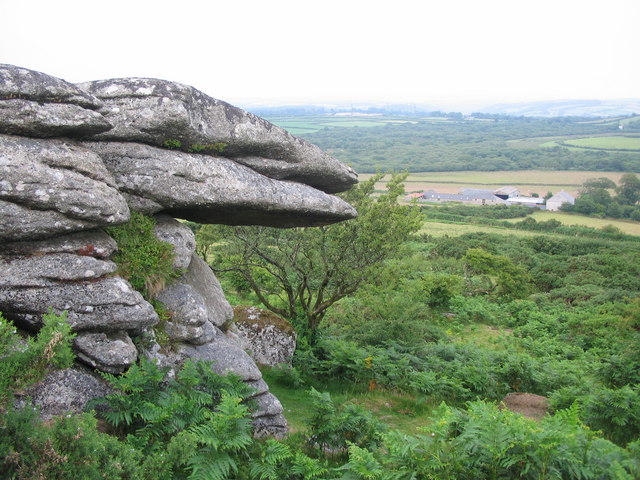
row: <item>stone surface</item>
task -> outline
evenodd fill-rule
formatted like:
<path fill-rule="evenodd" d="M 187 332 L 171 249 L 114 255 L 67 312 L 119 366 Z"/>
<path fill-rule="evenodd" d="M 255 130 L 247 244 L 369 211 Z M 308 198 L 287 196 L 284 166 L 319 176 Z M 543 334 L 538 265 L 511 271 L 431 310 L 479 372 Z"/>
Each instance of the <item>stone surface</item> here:
<path fill-rule="evenodd" d="M 128 368 L 136 361 L 138 352 L 129 335 L 123 331 L 109 333 L 99 332 L 82 332 L 77 335 L 73 342 L 78 358 L 82 361 L 90 366 L 102 371 L 114 374 L 119 374 Z"/>
<path fill-rule="evenodd" d="M 180 270 L 186 270 L 191 262 L 191 258 L 196 249 L 196 243 L 195 236 L 191 229 L 182 223 L 167 215 L 157 215 L 156 218 L 155 234 L 157 238 L 165 242 L 172 244 L 174 248 L 174 268 Z"/>
<path fill-rule="evenodd" d="M 60 415 L 70 413 L 80 413 L 84 411 L 86 405 L 90 400 L 114 393 L 111 388 L 102 378 L 83 367 L 75 366 L 67 369 L 52 372 L 46 375 L 44 379 L 22 393 L 17 400 L 17 405 L 22 407 L 32 405 L 39 407 L 41 417 L 48 419 L 55 415 Z"/>
<path fill-rule="evenodd" d="M 289 434 L 286 419 L 282 413 L 277 415 L 258 417 L 253 419 L 252 423 L 254 436 L 259 438 L 266 437 L 284 438 Z"/>
<path fill-rule="evenodd" d="M 164 324 L 164 330 L 171 340 L 196 344 L 202 344 L 212 340 L 215 334 L 213 325 L 209 321 L 210 316 L 209 310 L 203 297 L 190 285 L 180 283 L 176 283 L 165 288 L 157 295 L 156 299 L 163 304 L 169 314 L 171 319 Z"/>
<path fill-rule="evenodd" d="M 29 240 L 47 237 L 72 231 L 125 223 L 129 217 L 129 209 L 125 200 L 115 187 L 114 181 L 99 157 L 94 153 L 72 142 L 57 140 L 40 140 L 4 135 L 0 135 L 0 241 Z"/>
<path fill-rule="evenodd" d="M 215 337 L 208 343 L 196 346 L 188 345 L 182 345 L 179 349 L 179 353 L 188 358 L 204 360 L 213 362 L 212 368 L 217 373 L 222 375 L 233 374 L 238 376 L 244 380 L 254 381 L 262 378 L 259 370 L 249 355 L 247 354 L 233 342 L 226 337 L 220 330 L 217 330 Z"/>
<path fill-rule="evenodd" d="M 234 308 L 234 323 L 230 330 L 235 334 L 234 338 L 242 349 L 246 351 L 258 364 L 273 366 L 284 363 L 290 364 L 296 345 L 296 338 L 295 331 L 289 322 L 271 312 L 255 307 L 238 306 Z"/>
<path fill-rule="evenodd" d="M 4 100 L 0 99 L 0 132 L 10 134 L 44 138 L 57 136 L 82 137 L 106 131 L 112 128 L 105 118 L 99 113 L 76 105 L 62 104 L 42 104 L 32 101 L 18 99 Z"/>
<path fill-rule="evenodd" d="M 102 100 L 105 106 L 100 111 L 115 128 L 94 137 L 114 141 L 136 141 L 162 147 L 166 141 L 178 141 L 185 147 L 212 145 L 211 151 L 247 165 L 263 174 L 274 178 L 304 183 L 328 192 L 344 191 L 357 182 L 357 176 L 354 171 L 313 145 L 256 116 L 222 101 L 210 97 L 192 87 L 164 80 L 144 78 L 121 78 L 82 83 L 78 86 Z"/>
<path fill-rule="evenodd" d="M 90 109 L 97 109 L 102 106 L 102 102 L 73 84 L 47 74 L 17 66 L 6 64 L 0 64 L 0 100 L 12 99 L 17 98 L 30 100 L 41 103 L 66 103 L 73 104 Z"/>
<path fill-rule="evenodd" d="M 249 224 L 290 227 L 321 225 L 354 218 L 357 214 L 354 208 L 339 198 L 302 184 L 271 179 L 248 168 L 225 158 L 166 150 L 139 144 L 110 142 L 86 142 L 86 146 L 99 154 L 114 177 L 119 189 L 129 194 L 130 205 L 134 209 L 152 213 L 157 211 L 148 211 L 144 208 L 160 206 L 162 211 L 176 217 L 203 223 L 216 223 L 236 225 Z M 139 197 L 152 202 L 134 202 Z"/>
<path fill-rule="evenodd" d="M 244 382 L 252 387 L 256 391 L 248 398 L 253 398 L 258 396 L 268 391 L 269 388 L 266 382 L 262 378 L 258 380 L 252 380 Z"/>
<path fill-rule="evenodd" d="M 86 136 L 103 132 L 112 128 L 111 124 L 99 113 L 93 110 L 100 108 L 102 104 L 97 98 L 83 91 L 74 85 L 63 80 L 40 72 L 5 64 L 0 64 L 0 133 L 6 133 L 36 137 L 71 136 Z"/>
<path fill-rule="evenodd" d="M 283 413 L 283 408 L 281 403 L 271 392 L 266 392 L 262 394 L 254 397 L 252 399 L 256 406 L 251 415 L 254 418 L 268 416 L 273 416 Z"/>
<path fill-rule="evenodd" d="M 104 259 L 108 259 L 115 251 L 117 247 L 116 242 L 108 235 L 104 231 L 98 230 L 82 232 L 58 236 L 47 240 L 34 241 L 14 242 L 2 244 L 0 250 L 2 255 L 11 256 L 18 256 L 22 255 L 39 256 L 46 254 L 57 253 L 77 254 L 83 256 L 89 256 Z"/>
<path fill-rule="evenodd" d="M 209 266 L 202 258 L 194 254 L 188 268 L 187 272 L 174 283 L 189 286 L 203 298 L 208 314 L 208 320 L 215 326 L 221 327 L 231 320 L 233 316 L 233 311 L 231 306 L 224 295 L 222 288 L 218 280 Z"/>
<path fill-rule="evenodd" d="M 209 313 L 203 297 L 190 285 L 179 283 L 175 283 L 165 288 L 157 295 L 156 299 L 162 303 L 169 313 L 173 322 L 187 326 L 202 326 L 209 318 Z"/>
<path fill-rule="evenodd" d="M 113 240 L 102 232 L 94 231 L 55 237 L 49 240 L 5 244 L 0 251 L 0 311 L 26 328 L 36 331 L 41 325 L 41 316 L 51 308 L 58 313 L 67 310 L 69 322 L 75 331 L 94 330 L 111 332 L 121 330 L 133 330 L 156 324 L 158 319 L 153 307 L 123 279 L 112 275 L 116 269 L 115 263 L 103 258 L 114 250 Z"/>

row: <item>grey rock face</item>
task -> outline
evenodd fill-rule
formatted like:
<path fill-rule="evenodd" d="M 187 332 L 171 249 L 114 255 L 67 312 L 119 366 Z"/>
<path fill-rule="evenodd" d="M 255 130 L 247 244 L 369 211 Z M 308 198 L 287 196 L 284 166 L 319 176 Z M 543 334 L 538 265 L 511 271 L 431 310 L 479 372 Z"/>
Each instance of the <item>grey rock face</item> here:
<path fill-rule="evenodd" d="M 258 364 L 273 366 L 284 363 L 290 364 L 296 345 L 296 334 L 290 323 L 268 311 L 254 307 L 234 307 L 234 323 L 230 330 L 234 335 L 234 339 L 242 349 L 246 351 Z"/>
<path fill-rule="evenodd" d="M 84 144 L 100 155 L 113 176 L 120 190 L 129 194 L 153 201 L 146 206 L 160 205 L 163 211 L 176 217 L 203 223 L 216 223 L 236 225 L 249 224 L 291 227 L 321 225 L 354 218 L 357 214 L 354 208 L 339 198 L 301 184 L 274 180 L 225 158 L 166 150 L 139 144 L 91 142 Z M 132 208 L 139 209 L 138 205 L 132 204 Z"/>
<path fill-rule="evenodd" d="M 238 376 L 246 381 L 255 381 L 262 378 L 261 373 L 251 358 L 245 352 L 226 337 L 219 329 L 211 342 L 201 345 L 196 346 L 186 345 L 181 346 L 179 350 L 182 356 L 198 360 L 204 360 L 213 362 L 212 368 L 217 373 L 222 375 L 233 374 Z"/>
<path fill-rule="evenodd" d="M 167 334 L 173 341 L 201 344 L 210 341 L 214 335 L 213 326 L 209 321 L 209 311 L 203 297 L 190 285 L 177 283 L 165 288 L 155 298 L 162 303 L 169 313 L 171 320 L 167 322 L 164 327 Z"/>
<path fill-rule="evenodd" d="M 90 109 L 99 109 L 102 105 L 101 101 L 74 85 L 59 78 L 40 72 L 8 64 L 0 64 L 0 99 L 20 98 L 35 101 L 41 103 L 68 103 L 78 105 Z"/>
<path fill-rule="evenodd" d="M 17 288 L 10 286 L 0 286 L 0 310 L 26 328 L 34 330 L 40 329 L 42 316 L 51 308 L 58 313 L 67 310 L 69 323 L 74 331 L 91 330 L 107 331 L 132 330 L 154 325 L 158 322 L 158 318 L 152 306 L 122 278 L 111 277 L 92 282 L 61 283 L 47 286 L 24 286 Z M 2 275 L 3 265 L 0 264 L 0 275 Z"/>
<path fill-rule="evenodd" d="M 92 399 L 105 396 L 114 392 L 102 378 L 87 369 L 79 366 L 75 366 L 67 369 L 55 371 L 46 375 L 44 379 L 28 389 L 16 402 L 18 406 L 23 407 L 27 405 L 28 400 L 29 404 L 40 407 L 41 418 L 48 419 L 56 415 L 71 413 L 79 413 L 83 412 L 87 403 Z"/>
<path fill-rule="evenodd" d="M 112 128 L 109 122 L 99 113 L 94 110 L 101 106 L 101 102 L 72 84 L 46 74 L 10 65 L 0 64 L 0 132 L 35 137 L 74 136 L 83 136 L 97 134 Z"/>
<path fill-rule="evenodd" d="M 112 275 L 117 268 L 113 262 L 104 259 L 114 248 L 113 241 L 103 232 L 86 232 L 54 238 L 50 241 L 45 240 L 4 244 L 0 256 L 0 311 L 26 328 L 37 330 L 41 325 L 42 315 L 52 308 L 58 313 L 67 310 L 69 323 L 75 331 L 89 330 L 111 332 L 121 330 L 132 330 L 155 324 L 159 320 L 151 305 L 123 279 Z"/>
<path fill-rule="evenodd" d="M 99 332 L 82 332 L 77 335 L 73 342 L 78 358 L 82 361 L 90 366 L 102 371 L 114 374 L 119 374 L 128 368 L 136 361 L 138 352 L 129 335 L 123 331 L 109 333 Z"/>
<path fill-rule="evenodd" d="M 155 234 L 157 238 L 174 246 L 174 268 L 178 270 L 186 270 L 190 264 L 192 255 L 195 253 L 196 245 L 195 235 L 190 228 L 180 222 L 169 216 L 159 214 L 156 218 Z"/>
<path fill-rule="evenodd" d="M 39 140 L 4 135 L 0 135 L 0 241 L 31 240 L 72 231 L 124 223 L 129 219 L 129 210 L 125 200 L 115 187 L 114 181 L 96 154 L 73 143 L 57 140 Z"/>
<path fill-rule="evenodd" d="M 287 420 L 281 412 L 280 414 L 271 416 L 265 416 L 254 418 L 252 422 L 254 436 L 259 438 L 266 437 L 284 438 L 288 435 Z"/>
<path fill-rule="evenodd" d="M 74 254 L 82 256 L 89 256 L 102 259 L 108 259 L 115 251 L 117 247 L 116 242 L 108 235 L 103 231 L 99 230 L 95 230 L 58 236 L 47 240 L 35 241 L 16 242 L 6 243 L 1 246 L 2 255 L 11 256 L 39 256 L 52 253 L 61 253 Z"/>
<path fill-rule="evenodd" d="M 357 182 L 357 176 L 352 169 L 344 165 L 315 146 L 256 116 L 222 101 L 210 97 L 192 87 L 169 81 L 145 78 L 125 78 L 87 82 L 78 86 L 103 101 L 105 105 L 100 111 L 115 128 L 94 138 L 115 141 L 135 141 L 162 147 L 166 141 L 179 141 L 185 149 L 194 146 L 212 146 L 211 150 L 250 166 L 261 173 L 274 178 L 304 183 L 328 192 L 344 191 Z"/>
<path fill-rule="evenodd" d="M 188 270 L 174 283 L 188 286 L 202 298 L 207 311 L 207 319 L 214 325 L 220 327 L 232 319 L 233 315 L 233 310 L 226 298 L 218 280 L 209 266 L 203 259 L 194 254 L 192 257 Z"/>
<path fill-rule="evenodd" d="M 109 130 L 111 126 L 100 113 L 76 105 L 62 104 L 41 104 L 31 101 L 19 99 L 0 100 L 0 132 L 4 133 L 42 138 L 59 136 L 80 137 L 91 135 Z"/>
<path fill-rule="evenodd" d="M 268 416 L 273 416 L 283 413 L 283 408 L 281 403 L 271 392 L 266 392 L 262 394 L 257 396 L 252 399 L 256 403 L 257 407 L 252 413 L 253 418 Z"/>

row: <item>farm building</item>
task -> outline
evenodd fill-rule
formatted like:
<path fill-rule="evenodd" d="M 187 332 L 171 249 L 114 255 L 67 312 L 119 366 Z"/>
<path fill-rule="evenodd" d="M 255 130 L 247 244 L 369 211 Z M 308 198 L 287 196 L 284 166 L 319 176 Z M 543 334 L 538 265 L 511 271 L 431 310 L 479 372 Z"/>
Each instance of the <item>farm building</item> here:
<path fill-rule="evenodd" d="M 477 205 L 487 205 L 504 204 L 505 202 L 491 193 L 490 191 L 475 190 L 474 192 L 454 194 L 443 193 L 439 193 L 434 190 L 427 190 L 422 195 L 421 200 L 429 202 L 445 203 L 454 202 Z M 463 189 L 466 190 L 473 190 L 471 189 Z"/>
<path fill-rule="evenodd" d="M 575 197 L 563 190 L 562 190 L 556 194 L 548 199 L 546 204 L 547 210 L 552 211 L 558 211 L 562 204 L 566 203 L 575 204 Z"/>
<path fill-rule="evenodd" d="M 520 196 L 519 190 L 515 187 L 510 186 L 506 186 L 498 189 L 493 192 L 493 194 L 505 200 Z"/>
<path fill-rule="evenodd" d="M 544 207 L 544 199 L 537 197 L 529 197 L 519 196 L 517 197 L 508 198 L 505 203 L 508 205 L 522 205 L 534 207 Z"/>
<path fill-rule="evenodd" d="M 405 201 L 410 201 L 414 199 L 421 199 L 423 195 L 423 193 L 417 192 L 413 193 L 411 193 L 405 196 Z"/>

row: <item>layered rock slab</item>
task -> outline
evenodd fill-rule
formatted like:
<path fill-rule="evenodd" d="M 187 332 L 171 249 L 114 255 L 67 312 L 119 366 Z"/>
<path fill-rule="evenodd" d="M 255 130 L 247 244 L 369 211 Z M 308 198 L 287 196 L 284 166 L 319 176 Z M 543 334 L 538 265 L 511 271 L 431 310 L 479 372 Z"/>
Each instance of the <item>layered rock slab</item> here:
<path fill-rule="evenodd" d="M 52 139 L 34 139 L 0 134 L 0 241 L 29 240 L 48 237 L 52 235 L 104 226 L 116 225 L 128 221 L 130 213 L 126 201 L 117 189 L 115 182 L 98 155 L 72 142 Z"/>
<path fill-rule="evenodd" d="M 63 80 L 40 72 L 5 64 L 0 64 L 0 132 L 36 137 L 73 136 L 85 136 L 105 132 L 113 127 L 101 114 L 94 111 L 103 105 L 98 99 Z"/>
<path fill-rule="evenodd" d="M 357 214 L 353 207 L 339 198 L 302 184 L 271 179 L 226 158 L 172 151 L 133 143 L 107 142 L 88 142 L 84 145 L 98 154 L 112 175 L 119 189 L 127 195 L 130 207 L 148 214 L 160 212 L 196 222 L 238 225 L 263 225 L 283 227 L 306 226 L 317 226 L 354 218 Z"/>
<path fill-rule="evenodd" d="M 279 180 L 289 180 L 306 184 L 330 193 L 344 191 L 357 182 L 357 176 L 354 171 L 326 153 L 316 146 L 296 137 L 263 119 L 227 103 L 208 96 L 192 87 L 175 82 L 146 78 L 123 78 L 96 81 L 79 84 L 80 88 L 101 100 L 105 105 L 100 111 L 115 128 L 94 137 L 99 140 L 140 142 L 161 147 L 167 144 L 193 150 L 217 153 L 249 166 L 260 173 Z"/>
<path fill-rule="evenodd" d="M 47 240 L 2 245 L 0 257 L 0 311 L 27 329 L 36 330 L 40 328 L 43 314 L 51 308 L 58 313 L 68 311 L 68 320 L 74 331 L 113 332 L 141 329 L 156 324 L 159 319 L 152 306 L 122 278 L 113 275 L 116 270 L 115 263 L 99 257 L 108 255 L 113 241 L 103 232 L 74 234 Z"/>

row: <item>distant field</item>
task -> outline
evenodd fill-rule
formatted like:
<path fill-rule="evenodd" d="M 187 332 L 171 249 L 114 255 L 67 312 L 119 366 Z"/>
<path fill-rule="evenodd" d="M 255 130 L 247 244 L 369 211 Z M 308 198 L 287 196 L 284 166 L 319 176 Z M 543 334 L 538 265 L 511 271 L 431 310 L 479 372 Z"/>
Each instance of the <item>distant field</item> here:
<path fill-rule="evenodd" d="M 288 116 L 270 116 L 264 117 L 269 121 L 280 127 L 285 129 L 294 135 L 299 135 L 307 133 L 312 133 L 325 128 L 329 128 L 378 127 L 390 124 L 411 123 L 417 123 L 418 119 L 433 122 L 443 122 L 451 121 L 446 118 L 438 117 L 419 117 L 402 119 L 396 116 L 370 115 L 343 115 L 324 114 L 320 115 Z"/>
<path fill-rule="evenodd" d="M 438 237 L 447 235 L 453 237 L 462 235 L 468 233 L 478 233 L 476 232 L 521 236 L 527 237 L 541 235 L 548 235 L 555 236 L 560 234 L 511 229 L 484 225 L 446 223 L 427 221 L 422 226 L 420 233 L 429 234 Z M 539 222 L 555 219 L 566 225 L 574 225 L 585 226 L 600 229 L 605 226 L 612 225 L 620 229 L 623 233 L 640 236 L 640 222 L 627 221 L 612 219 L 601 219 L 559 212 L 552 212 L 540 211 L 532 214 L 532 217 Z M 515 223 L 524 220 L 521 218 L 506 220 L 510 222 Z"/>
<path fill-rule="evenodd" d="M 312 133 L 327 127 L 340 127 L 344 128 L 363 127 L 372 127 L 383 126 L 389 123 L 398 122 L 398 118 L 379 116 L 338 116 L 327 114 L 324 115 L 292 116 L 267 117 L 267 120 L 285 129 L 294 135 L 298 135 L 306 133 Z"/>
<path fill-rule="evenodd" d="M 605 226 L 612 225 L 618 228 L 623 232 L 632 235 L 640 235 L 640 222 L 629 221 L 614 219 L 603 219 L 579 215 L 560 212 L 555 212 L 539 211 L 532 214 L 533 218 L 538 221 L 545 221 L 553 219 L 557 220 L 566 225 L 580 225 L 600 229 Z M 519 219 L 510 220 L 511 221 L 519 221 Z"/>
<path fill-rule="evenodd" d="M 446 235 L 454 237 L 470 233 L 492 233 L 508 235 L 524 236 L 528 237 L 542 234 L 537 232 L 504 228 L 472 224 L 461 224 L 436 222 L 426 221 L 418 233 L 432 235 L 436 237 L 440 237 Z M 555 234 L 546 234 L 549 235 L 557 235 Z"/>
<path fill-rule="evenodd" d="M 562 189 L 575 195 L 583 183 L 590 178 L 605 177 L 617 182 L 624 172 L 563 171 L 529 170 L 521 171 L 500 171 L 492 172 L 476 171 L 411 173 L 405 182 L 405 191 L 410 192 L 420 191 L 431 189 L 444 193 L 456 193 L 461 188 L 479 188 L 496 189 L 503 186 L 510 185 L 519 188 L 523 196 L 534 192 L 543 197 L 548 191 L 556 193 Z M 370 178 L 373 174 L 360 174 L 358 178 L 362 181 Z M 383 190 L 385 186 L 384 180 L 375 187 L 379 190 Z"/>
<path fill-rule="evenodd" d="M 599 136 L 597 137 L 592 137 L 575 139 L 565 140 L 563 144 L 575 147 L 581 147 L 602 149 L 627 150 L 636 150 L 640 151 L 640 137 L 636 136 Z"/>

